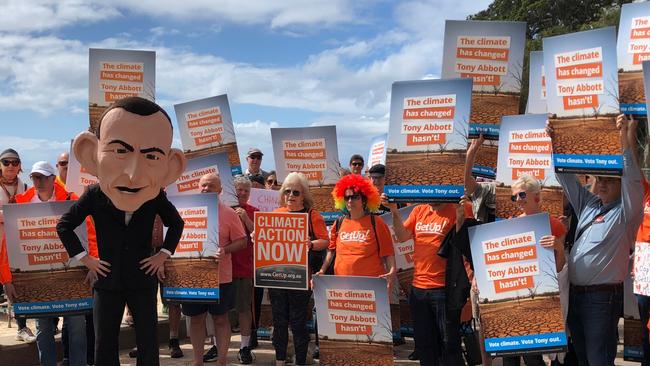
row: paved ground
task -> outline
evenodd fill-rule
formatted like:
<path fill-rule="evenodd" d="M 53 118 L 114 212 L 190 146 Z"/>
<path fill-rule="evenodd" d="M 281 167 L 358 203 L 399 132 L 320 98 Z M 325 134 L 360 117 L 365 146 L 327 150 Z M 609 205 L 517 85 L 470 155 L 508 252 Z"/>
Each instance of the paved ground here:
<path fill-rule="evenodd" d="M 171 359 L 166 346 L 161 347 L 160 351 L 161 359 L 161 365 L 191 365 L 192 361 L 192 350 L 188 339 L 182 342 L 181 347 L 186 355 L 182 358 L 178 359 Z M 254 365 L 274 365 L 274 352 L 270 341 L 260 341 L 260 347 L 253 351 L 256 358 Z M 406 365 L 418 365 L 418 362 L 408 361 L 407 356 L 412 351 L 413 347 L 412 339 L 408 338 L 405 345 L 395 348 L 395 365 L 399 366 Z M 13 338 L 15 334 L 15 323 L 12 323 L 13 328 L 7 328 L 6 320 L 0 323 L 0 344 L 5 345 L 16 343 Z M 231 346 L 229 350 L 229 365 L 238 365 L 237 352 L 239 348 L 240 339 L 239 335 L 233 335 Z M 121 352 L 121 365 L 136 365 L 135 360 L 128 357 L 128 350 Z M 638 363 L 623 361 L 622 354 L 622 346 L 619 346 L 619 356 L 616 361 L 616 365 L 626 366 L 639 365 Z M 28 320 L 28 326 L 35 330 L 34 320 Z M 500 360 L 496 359 L 493 363 L 494 366 L 502 366 Z M 623 322 L 621 321 L 619 325 L 621 336 L 623 333 Z M 205 345 L 205 350 L 209 349 L 209 345 Z M 214 364 L 209 362 L 207 365 Z"/>

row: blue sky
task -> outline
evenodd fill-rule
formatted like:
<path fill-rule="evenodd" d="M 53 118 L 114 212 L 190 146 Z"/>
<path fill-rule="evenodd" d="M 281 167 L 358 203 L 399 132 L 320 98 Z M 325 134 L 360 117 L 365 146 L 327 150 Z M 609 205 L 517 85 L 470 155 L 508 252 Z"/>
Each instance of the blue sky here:
<path fill-rule="evenodd" d="M 35 0 L 29 1 L 7 0 L 0 3 L 3 20 L 0 27 L 0 148 L 13 147 L 20 151 L 27 170 L 33 161 L 45 159 L 54 163 L 57 153 L 68 149 L 70 139 L 87 127 L 88 47 L 154 50 L 157 54 L 156 94 L 158 102 L 173 116 L 173 104 L 228 93 L 240 151 L 243 155 L 250 146 L 259 146 L 266 154 L 262 166 L 267 169 L 273 167 L 270 127 L 292 127 L 336 124 L 340 158 L 345 162 L 352 153 L 367 154 L 371 138 L 387 131 L 391 83 L 395 81 L 439 77 L 445 19 L 461 19 L 487 7 L 491 1 L 460 2 L 456 1 L 321 0 L 303 1 L 293 0 L 259 1 L 157 0 L 126 1 Z M 177 134 L 174 143 L 181 146 Z"/>

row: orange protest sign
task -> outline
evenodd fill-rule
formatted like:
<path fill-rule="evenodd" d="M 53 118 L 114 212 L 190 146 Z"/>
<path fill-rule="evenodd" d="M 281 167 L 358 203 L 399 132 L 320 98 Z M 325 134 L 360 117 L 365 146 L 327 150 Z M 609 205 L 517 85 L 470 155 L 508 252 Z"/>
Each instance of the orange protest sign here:
<path fill-rule="evenodd" d="M 255 286 L 262 287 L 296 289 L 308 289 L 308 245 L 309 241 L 308 222 L 308 214 L 302 213 L 256 212 L 254 219 L 255 227 L 254 231 L 255 235 L 254 243 Z"/>

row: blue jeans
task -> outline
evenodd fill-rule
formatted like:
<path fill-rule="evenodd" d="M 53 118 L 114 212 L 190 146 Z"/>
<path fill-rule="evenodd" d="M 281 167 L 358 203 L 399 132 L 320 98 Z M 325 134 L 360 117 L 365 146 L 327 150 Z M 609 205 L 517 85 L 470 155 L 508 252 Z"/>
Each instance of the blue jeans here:
<path fill-rule="evenodd" d="M 649 319 L 650 305 L 650 296 L 636 295 L 640 317 L 641 324 L 643 357 L 642 366 L 650 366 L 650 345 L 649 336 L 648 332 L 647 325 Z"/>
<path fill-rule="evenodd" d="M 420 289 L 412 286 L 409 301 L 414 331 L 415 347 L 420 361 L 420 365 L 424 366 L 439 365 L 440 360 L 446 340 L 446 331 L 445 292 L 444 288 L 430 289 Z"/>
<path fill-rule="evenodd" d="M 64 317 L 64 324 L 67 329 L 69 337 L 69 366 L 87 366 L 86 347 L 86 327 L 84 314 L 77 316 L 70 316 Z M 36 336 L 36 341 L 39 352 L 39 358 L 42 366 L 56 366 L 56 347 L 54 337 L 55 328 L 53 318 L 49 317 L 47 318 L 40 318 L 36 319 L 36 325 L 37 329 Z"/>
<path fill-rule="evenodd" d="M 568 320 L 568 325 L 571 332 L 577 358 L 580 366 L 613 366 L 616 355 L 618 336 L 617 330 L 619 318 L 622 316 L 623 296 L 622 286 L 616 290 L 581 293 L 576 292 L 572 289 L 570 293 L 570 298 Z"/>

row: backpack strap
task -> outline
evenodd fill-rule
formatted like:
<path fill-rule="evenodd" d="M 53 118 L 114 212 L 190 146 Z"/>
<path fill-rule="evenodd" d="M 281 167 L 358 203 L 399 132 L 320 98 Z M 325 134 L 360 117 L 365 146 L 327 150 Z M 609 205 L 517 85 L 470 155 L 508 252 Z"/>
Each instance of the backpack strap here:
<path fill-rule="evenodd" d="M 380 242 L 379 237 L 377 234 L 376 226 L 376 222 L 375 215 L 371 213 L 370 216 L 371 223 L 372 225 L 373 231 L 377 244 L 378 255 L 380 252 Z"/>

